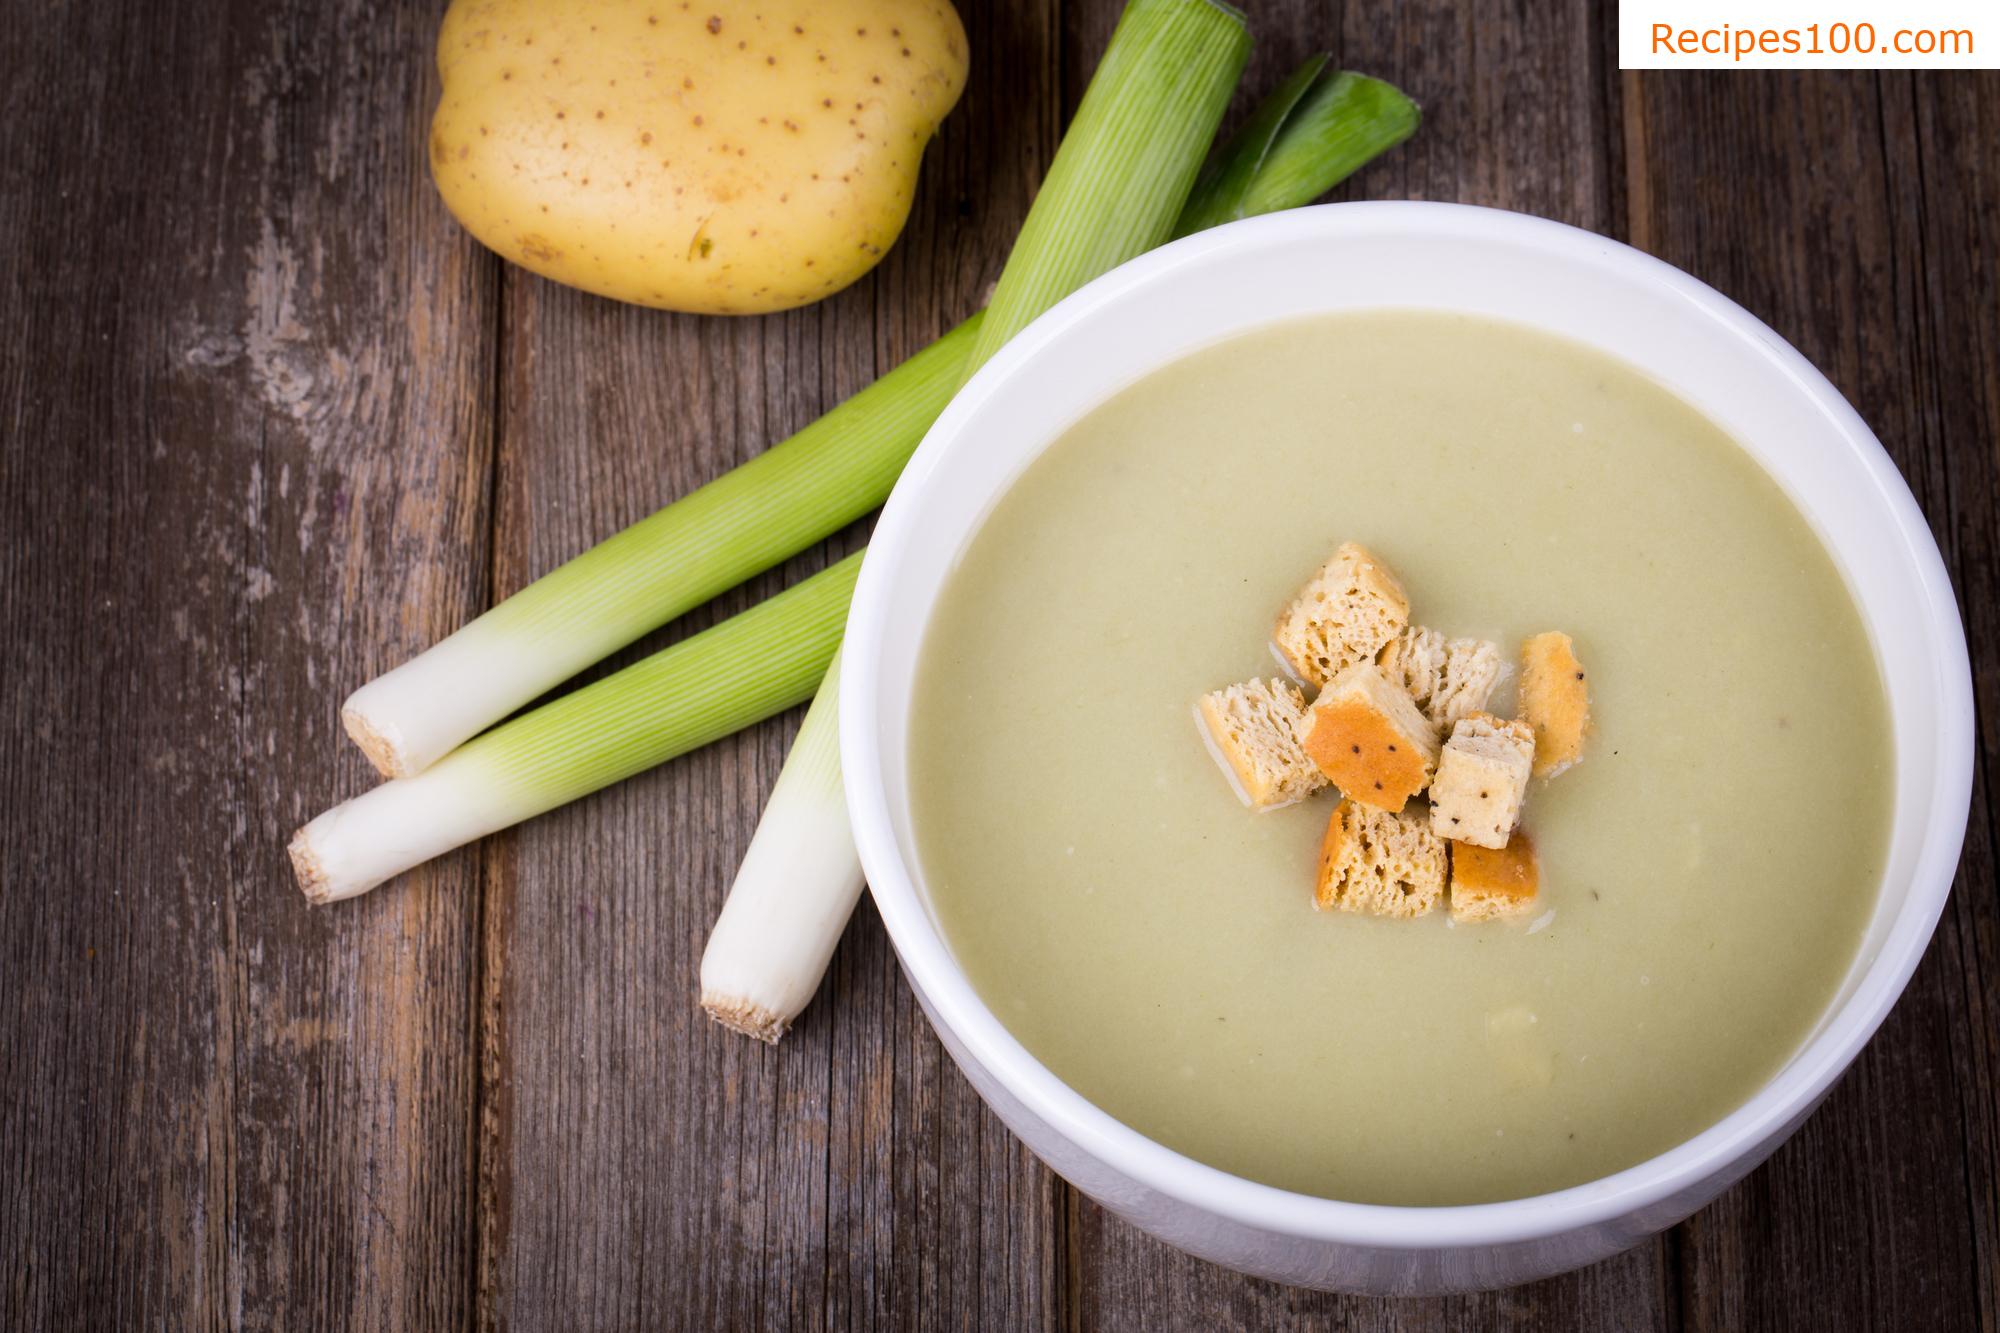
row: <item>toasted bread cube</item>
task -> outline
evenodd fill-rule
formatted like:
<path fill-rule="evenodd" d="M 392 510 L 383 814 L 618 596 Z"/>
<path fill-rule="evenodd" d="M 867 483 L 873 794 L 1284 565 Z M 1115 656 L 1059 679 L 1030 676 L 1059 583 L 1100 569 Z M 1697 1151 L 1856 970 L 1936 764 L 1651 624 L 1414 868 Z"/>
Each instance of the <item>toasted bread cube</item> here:
<path fill-rule="evenodd" d="M 1428 719 L 1444 733 L 1462 718 L 1484 710 L 1502 674 L 1503 658 L 1498 644 L 1475 638 L 1449 639 L 1438 631 L 1413 625 L 1405 627 L 1381 652 L 1377 660 L 1387 679 L 1408 691 Z"/>
<path fill-rule="evenodd" d="M 1444 845 L 1417 816 L 1385 813 L 1345 799 L 1333 811 L 1323 838 L 1315 891 L 1315 907 L 1401 918 L 1417 917 L 1431 912 L 1444 892 L 1448 859 Z"/>
<path fill-rule="evenodd" d="M 1518 713 L 1532 726 L 1535 739 L 1534 776 L 1551 777 L 1567 769 L 1581 757 L 1589 722 L 1589 696 L 1585 670 L 1576 657 L 1569 635 L 1553 631 L 1534 636 L 1523 643 Z"/>
<path fill-rule="evenodd" d="M 1525 831 L 1517 832 L 1502 849 L 1489 849 L 1459 841 L 1450 847 L 1450 909 L 1454 922 L 1473 923 L 1519 916 L 1533 909 L 1538 903 L 1539 879 L 1538 863 L 1531 840 Z"/>
<path fill-rule="evenodd" d="M 1458 722 L 1442 751 L 1430 792 L 1432 828 L 1442 837 L 1491 849 L 1505 848 L 1518 821 L 1531 770 L 1535 747 L 1534 733 L 1524 721 L 1506 721 L 1481 712 Z"/>
<path fill-rule="evenodd" d="M 1326 780 L 1305 752 L 1297 733 L 1307 710 L 1300 690 L 1288 681 L 1272 678 L 1269 682 L 1255 679 L 1204 695 L 1198 702 L 1197 712 L 1212 754 L 1217 758 L 1241 800 L 1254 809 L 1269 809 L 1296 802 L 1324 786 Z"/>
<path fill-rule="evenodd" d="M 1408 622 L 1409 606 L 1403 588 L 1385 563 L 1357 543 L 1343 543 L 1278 617 L 1273 632 L 1273 645 L 1298 678 L 1322 686 L 1356 662 L 1371 661 Z"/>
<path fill-rule="evenodd" d="M 1438 733 L 1406 692 L 1389 682 L 1371 661 L 1349 667 L 1326 686 L 1307 714 L 1300 732 L 1306 752 L 1321 771 L 1350 799 L 1383 811 L 1396 812 L 1429 784 L 1438 756 Z"/>

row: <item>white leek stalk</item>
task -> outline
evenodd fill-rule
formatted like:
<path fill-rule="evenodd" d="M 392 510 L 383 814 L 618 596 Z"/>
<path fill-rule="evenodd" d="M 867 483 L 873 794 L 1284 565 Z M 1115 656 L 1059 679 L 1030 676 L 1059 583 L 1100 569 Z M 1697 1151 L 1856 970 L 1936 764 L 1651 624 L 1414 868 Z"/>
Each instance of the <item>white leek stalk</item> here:
<path fill-rule="evenodd" d="M 387 879 L 465 843 L 581 797 L 761 720 L 808 699 L 835 652 L 861 564 L 857 553 L 751 609 L 486 733 L 415 776 L 390 781 L 319 816 L 296 832 L 290 850 L 301 888 L 312 902 L 323 903 L 363 894 Z"/>
<path fill-rule="evenodd" d="M 767 1042 L 777 1042 L 814 993 L 864 886 L 842 792 L 837 713 L 839 656 L 837 652 L 796 738 L 707 945 L 699 970 L 702 1008 L 727 1027 Z"/>
<path fill-rule="evenodd" d="M 1239 13 L 1207 0 L 1131 0 L 1061 144 L 999 280 L 963 373 L 968 377 L 1005 342 L 1055 302 L 1087 281 L 1167 239 L 1185 203 L 1248 54 L 1249 42 Z M 836 721 L 839 673 L 829 670 L 784 767 L 703 959 L 703 1007 L 730 1027 L 775 1042 L 815 992 L 857 897 L 862 875 L 839 783 Z"/>

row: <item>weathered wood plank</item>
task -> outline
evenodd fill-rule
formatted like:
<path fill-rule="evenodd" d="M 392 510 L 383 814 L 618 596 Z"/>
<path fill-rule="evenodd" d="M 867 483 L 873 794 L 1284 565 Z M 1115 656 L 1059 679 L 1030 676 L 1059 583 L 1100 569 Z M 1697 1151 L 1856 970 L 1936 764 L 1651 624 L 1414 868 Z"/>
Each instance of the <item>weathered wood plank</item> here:
<path fill-rule="evenodd" d="M 1897 235 L 1922 321 L 1916 387 L 1924 404 L 1923 467 L 1944 477 L 1942 505 L 1927 504 L 1958 591 L 1972 652 L 1978 727 L 1975 784 L 1963 865 L 1931 959 L 1940 988 L 1950 1056 L 1950 1084 L 1959 1118 L 1972 1269 L 1954 1276 L 1963 1289 L 1966 1323 L 1989 1333 L 2000 1330 L 2000 784 L 2000 458 L 2000 276 L 1993 264 L 2000 240 L 2000 74 L 1884 77 L 1882 83 L 1892 190 L 1899 201 L 1920 187 L 1914 262 L 1907 230 Z"/>
<path fill-rule="evenodd" d="M 1689 1324 L 1704 1328 L 1993 1326 L 1996 986 L 1991 771 L 1996 635 L 1992 598 L 1996 523 L 1994 281 L 1974 255 L 1993 252 L 1993 81 L 1731 73 L 1643 79 L 1643 154 L 1650 183 L 1646 216 L 1634 219 L 1655 252 L 1714 284 L 1770 323 L 1828 374 L 1875 429 L 1918 495 L 1959 582 L 1987 706 L 1981 784 L 1960 882 L 1937 939 L 1901 1003 L 1830 1100 L 1770 1164 L 1688 1224 L 1681 1252 Z"/>
<path fill-rule="evenodd" d="M 491 266 L 448 225 L 426 180 L 421 148 L 430 95 L 430 6 L 343 3 L 161 7 L 43 4 L 0 24 L 6 131 L 0 138 L 0 322 L 9 332 L 0 360 L 0 622 L 7 626 L 0 723 L 0 1055 L 0 1327 L 217 1327 L 299 1320 L 358 1329 L 459 1323 L 467 1305 L 472 861 L 463 857 L 370 901 L 312 914 L 293 885 L 283 846 L 293 826 L 367 780 L 335 721 L 341 692 L 455 624 L 483 593 Z"/>
<path fill-rule="evenodd" d="M 1393 80 L 1425 106 L 1420 134 L 1344 188 L 1336 197 L 1453 199 L 1524 210 L 1604 231 L 1616 224 L 1624 183 L 1615 173 L 1622 133 L 1614 83 L 1582 77 L 1607 43 L 1603 15 L 1585 3 L 1472 7 L 1441 4 L 1348 7 L 1337 25 L 1303 5 L 1254 20 L 1259 46 L 1251 88 L 1265 87 L 1313 50 L 1331 47 L 1342 64 Z M 1435 1328 L 1489 1327 L 1531 1315 L 1557 1327 L 1663 1329 L 1674 1300 L 1674 1277 L 1664 1239 L 1588 1272 L 1509 1293 L 1457 1300 L 1398 1302 L 1322 1295 L 1250 1281 L 1157 1244 L 1082 1198 L 1071 1199 L 1072 1326 L 1089 1329 L 1358 1327 Z M 1092 14 L 1101 23 L 1115 8 L 1097 5 Z"/>
<path fill-rule="evenodd" d="M 1051 1322 L 1053 1185 L 950 1068 L 908 994 L 874 914 L 862 911 L 836 957 L 828 991 L 778 1049 L 767 1049 L 716 1029 L 695 1008 L 696 970 L 703 944 L 797 723 L 789 717 L 698 753 L 494 844 L 484 931 L 487 1091 L 482 1145 L 481 1319 L 518 1328 L 680 1323 L 700 1327 L 909 1327 L 957 1324 L 985 1310 L 1014 1327 Z M 1057 135 L 1052 6 L 962 6 L 977 61 L 965 98 L 930 151 L 909 229 L 876 274 L 824 304 L 784 315 L 733 321 L 686 319 L 616 306 L 516 274 L 508 275 L 496 583 L 502 593 L 805 424 L 970 313 L 995 277 Z M 858 545 L 851 532 L 670 627 L 651 647 L 740 609 Z"/>
<path fill-rule="evenodd" d="M 1319 46 L 1404 84 L 1427 105 L 1424 133 L 1343 195 L 1457 198 L 1523 208 L 1630 237 L 1738 297 L 1814 357 L 1878 428 L 1932 519 L 1968 616 L 1981 714 L 1979 781 L 1960 883 L 1917 981 L 1852 1076 L 1773 1164 L 1664 1241 L 1568 1279 L 1465 1301 L 1348 1301 L 1259 1284 L 1173 1253 L 1104 1214 L 1031 1160 L 960 1079 L 915 1008 L 876 918 L 863 906 L 818 1004 L 776 1052 L 714 1032 L 693 1011 L 695 961 L 797 719 L 771 725 L 336 910 L 305 911 L 280 851 L 291 826 L 370 780 L 333 720 L 344 691 L 434 639 L 501 592 L 800 425 L 971 310 L 991 279 L 1117 12 L 1112 0 L 964 7 L 976 50 L 973 85 L 931 155 L 911 228 L 877 275 L 831 304 L 763 321 L 689 321 L 611 306 L 499 270 L 441 214 L 422 165 L 436 7 L 42 7 L 0 28 L 0 246 L 11 262 L 0 292 L 0 643 L 0 1271 L 0 1327 L 311 1325 L 420 1328 L 484 1324 L 847 1327 L 1789 1327 L 1801 1324 L 2000 1329 L 2000 804 L 2000 328 L 2000 80 L 1992 76 L 1617 76 L 1604 8 L 1272 5 L 1256 13 L 1255 89 Z M 686 633 L 853 548 L 852 532 L 668 631 Z"/>
<path fill-rule="evenodd" d="M 1455 1298 L 1371 1298 L 1330 1295 L 1256 1280 L 1186 1256 L 1133 1229 L 1082 1199 L 1076 1205 L 1079 1247 L 1089 1261 L 1071 1326 L 1106 1333 L 1119 1330 L 1334 1329 L 1417 1331 L 1524 1327 L 1666 1333 L 1676 1327 L 1671 1249 L 1664 1243 L 1643 1247 L 1572 1275 L 1509 1290 Z"/>

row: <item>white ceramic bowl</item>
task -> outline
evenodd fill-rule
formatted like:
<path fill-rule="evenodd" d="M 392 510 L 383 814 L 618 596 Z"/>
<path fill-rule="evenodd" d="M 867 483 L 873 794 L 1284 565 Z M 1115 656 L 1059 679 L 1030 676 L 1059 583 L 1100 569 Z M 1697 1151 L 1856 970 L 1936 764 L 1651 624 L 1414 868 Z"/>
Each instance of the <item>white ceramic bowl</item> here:
<path fill-rule="evenodd" d="M 1600 236 L 1523 215 L 1431 203 L 1360 203 L 1300 210 L 1225 226 L 1155 251 L 1088 285 L 1024 331 L 974 377 L 931 430 L 887 505 L 862 574 L 847 635 L 840 719 L 848 804 L 873 895 L 916 994 L 957 1064 L 1010 1128 L 1056 1171 L 1125 1219 L 1194 1254 L 1281 1282 L 1359 1291 L 1423 1293 L 1503 1286 L 1600 1260 L 1684 1218 L 1760 1163 L 1804 1120 L 1885 1017 L 1925 949 L 1950 888 L 1968 813 L 1973 709 L 1966 647 L 1947 576 L 1923 515 L 1869 428 L 1807 360 L 1746 311 L 1674 268 Z M 1586 1185 L 1518 1201 L 1437 1209 L 1357 1205 L 1282 1191 L 1204 1166 L 1127 1128 L 1061 1082 L 1011 1036 L 966 981 L 928 905 L 910 831 L 907 760 L 909 704 L 921 639 L 945 578 L 998 495 L 1069 425 L 1120 388 L 1195 349 L 1283 318 L 1369 307 L 1422 307 L 1495 316 L 1569 336 L 1628 361 L 1690 401 L 1738 439 L 1783 486 L 1830 549 L 1863 613 L 1889 691 L 1896 748 L 1896 816 L 1882 890 L 1857 960 L 1807 1043 L 1765 1087 L 1726 1119 L 1659 1157 Z"/>

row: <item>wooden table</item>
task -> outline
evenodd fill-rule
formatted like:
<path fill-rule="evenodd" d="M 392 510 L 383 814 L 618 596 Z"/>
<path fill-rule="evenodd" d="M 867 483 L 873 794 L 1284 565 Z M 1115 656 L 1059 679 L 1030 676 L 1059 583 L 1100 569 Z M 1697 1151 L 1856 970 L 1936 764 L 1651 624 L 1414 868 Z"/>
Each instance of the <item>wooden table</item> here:
<path fill-rule="evenodd" d="M 696 959 L 797 718 L 774 722 L 330 910 L 307 910 L 285 863 L 288 832 L 371 777 L 335 721 L 339 699 L 541 572 L 802 425 L 970 312 L 992 280 L 1115 16 L 1112 2 L 965 5 L 977 62 L 966 98 L 931 151 L 908 232 L 873 276 L 824 304 L 773 318 L 705 321 L 616 306 L 513 271 L 469 241 L 440 207 L 424 167 L 438 5 L 330 0 L 147 5 L 48 0 L 0 24 L 0 431 L 0 535 L 0 1328 L 439 1327 L 1470 1328 L 1517 1320 L 1559 1328 L 2000 1328 L 2000 911 L 1995 882 L 2000 618 L 2000 75 L 1619 75 L 1613 12 L 1582 3 L 1267 4 L 1256 16 L 1255 90 L 1318 46 L 1410 89 L 1428 108 L 1422 133 L 1341 195 L 1462 200 L 1530 211 L 1631 240 L 1739 299 L 1822 366 L 1879 432 L 1930 517 L 1965 610 L 1984 713 L 1970 833 L 1958 886 L 1910 991 L 1829 1102 L 1770 1164 L 1685 1225 L 1618 1259 L 1546 1284 L 1456 1301 L 1347 1300 L 1254 1282 L 1177 1254 L 1116 1221 L 1034 1162 L 960 1079 L 917 1011 L 874 914 L 863 906 L 815 1006 L 778 1050 L 729 1036 L 696 1014 Z M 647 646 L 702 628 L 857 547 L 855 530 L 690 616 Z"/>

